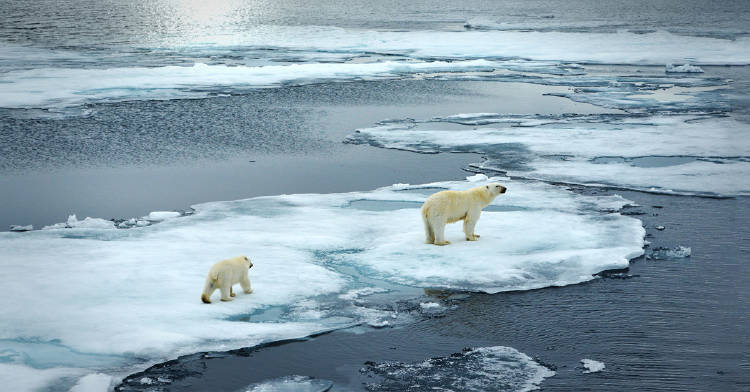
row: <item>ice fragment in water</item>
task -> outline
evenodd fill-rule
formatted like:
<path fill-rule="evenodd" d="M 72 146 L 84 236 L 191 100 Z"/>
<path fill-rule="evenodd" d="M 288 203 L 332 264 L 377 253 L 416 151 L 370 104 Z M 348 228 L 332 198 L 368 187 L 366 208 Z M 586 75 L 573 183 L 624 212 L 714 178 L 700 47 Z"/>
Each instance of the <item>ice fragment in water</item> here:
<path fill-rule="evenodd" d="M 678 246 L 674 248 L 669 248 L 659 247 L 652 249 L 648 255 L 648 258 L 655 260 L 659 260 L 679 258 L 686 258 L 691 256 L 691 248 L 683 246 Z"/>
<path fill-rule="evenodd" d="M 160 221 L 171 218 L 178 217 L 180 216 L 180 213 L 175 211 L 154 211 L 150 213 L 149 214 L 149 215 L 144 218 L 151 221 Z"/>
<path fill-rule="evenodd" d="M 685 65 L 676 66 L 670 63 L 666 65 L 665 73 L 703 73 L 704 71 L 703 69 L 697 66 L 691 65 L 686 63 Z"/>
<path fill-rule="evenodd" d="M 33 229 L 33 225 L 11 225 L 9 229 L 13 232 L 19 232 L 32 231 Z"/>
<path fill-rule="evenodd" d="M 379 379 L 367 385 L 367 390 L 372 392 L 389 391 L 413 391 L 446 390 L 446 386 L 450 390 L 466 392 L 527 391 L 538 389 L 541 382 L 546 378 L 553 376 L 555 372 L 541 365 L 526 355 L 510 347 L 496 346 L 470 349 L 444 357 L 433 358 L 417 363 L 388 362 L 378 363 L 368 362 L 361 372 Z"/>
<path fill-rule="evenodd" d="M 334 385 L 331 381 L 304 376 L 294 375 L 292 376 L 287 376 L 249 385 L 244 392 L 326 392 Z"/>
<path fill-rule="evenodd" d="M 585 374 L 589 373 L 593 373 L 602 371 L 605 367 L 605 364 L 601 362 L 590 359 L 582 359 L 580 362 L 582 363 L 585 369 L 583 372 Z"/>

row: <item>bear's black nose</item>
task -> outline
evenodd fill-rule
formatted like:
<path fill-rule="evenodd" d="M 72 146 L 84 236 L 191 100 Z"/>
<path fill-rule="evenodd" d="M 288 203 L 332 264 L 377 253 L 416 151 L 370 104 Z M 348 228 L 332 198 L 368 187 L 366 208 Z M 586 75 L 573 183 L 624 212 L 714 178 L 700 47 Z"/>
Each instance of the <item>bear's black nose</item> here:
<path fill-rule="evenodd" d="M 499 193 L 505 193 L 506 192 L 506 188 L 502 188 L 501 192 Z"/>

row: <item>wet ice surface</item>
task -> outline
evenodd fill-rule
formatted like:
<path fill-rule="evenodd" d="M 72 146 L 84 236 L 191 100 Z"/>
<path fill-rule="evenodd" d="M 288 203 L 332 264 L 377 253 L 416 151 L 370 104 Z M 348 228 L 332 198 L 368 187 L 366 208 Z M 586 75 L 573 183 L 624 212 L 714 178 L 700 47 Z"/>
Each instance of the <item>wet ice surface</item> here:
<path fill-rule="evenodd" d="M 477 242 L 465 242 L 459 225 L 448 226 L 447 237 L 454 243 L 446 248 L 424 244 L 418 206 L 436 189 L 463 189 L 490 181 L 485 176 L 472 176 L 470 181 L 446 182 L 340 194 L 289 195 L 195 205 L 196 214 L 167 219 L 156 225 L 119 230 L 97 224 L 69 225 L 38 231 L 0 234 L 0 270 L 10 276 L 28 276 L 24 281 L 12 281 L 0 303 L 7 314 L 0 322 L 0 350 L 5 357 L 0 372 L 12 372 L 18 368 L 49 375 L 47 383 L 69 387 L 80 381 L 79 376 L 96 372 L 119 378 L 124 371 L 178 355 L 204 350 L 222 350 L 303 336 L 322 331 L 356 325 L 380 328 L 411 322 L 417 316 L 442 312 L 422 299 L 398 305 L 405 298 L 420 297 L 419 288 L 446 288 L 493 292 L 566 285 L 590 280 L 601 270 L 627 267 L 629 259 L 642 255 L 644 229 L 638 220 L 612 212 L 628 202 L 619 196 L 583 196 L 551 185 L 498 178 L 510 191 L 498 199 L 482 216 L 477 229 L 484 236 Z M 233 302 L 204 305 L 198 299 L 206 271 L 216 260 L 240 254 L 247 254 L 255 264 L 249 275 L 255 291 L 251 296 L 239 293 Z M 358 208 L 361 201 L 402 204 L 403 208 Z M 394 233 L 394 222 L 412 222 Z M 66 276 L 50 280 L 48 276 Z"/>
<path fill-rule="evenodd" d="M 332 387 L 333 383 L 327 380 L 322 380 L 304 376 L 289 376 L 278 379 L 270 380 L 250 385 L 242 392 L 326 392 Z"/>
<path fill-rule="evenodd" d="M 384 121 L 373 127 L 356 130 L 345 142 L 426 153 L 451 152 L 471 152 L 485 154 L 486 159 L 473 165 L 477 169 L 501 171 L 513 176 L 565 183 L 618 187 L 653 192 L 713 196 L 750 195 L 750 184 L 745 179 L 750 178 L 750 126 L 731 117 L 715 115 L 566 115 L 560 116 L 478 113 L 446 116 L 421 121 L 412 119 Z"/>
<path fill-rule="evenodd" d="M 428 390 L 477 392 L 502 391 L 529 391 L 538 389 L 540 383 L 546 378 L 553 376 L 555 372 L 540 365 L 526 355 L 508 347 L 497 346 L 469 349 L 444 357 L 432 358 L 419 363 L 384 362 L 380 363 L 368 362 L 361 372 L 374 376 L 376 380 L 368 383 L 366 387 L 367 391 L 423 391 Z"/>

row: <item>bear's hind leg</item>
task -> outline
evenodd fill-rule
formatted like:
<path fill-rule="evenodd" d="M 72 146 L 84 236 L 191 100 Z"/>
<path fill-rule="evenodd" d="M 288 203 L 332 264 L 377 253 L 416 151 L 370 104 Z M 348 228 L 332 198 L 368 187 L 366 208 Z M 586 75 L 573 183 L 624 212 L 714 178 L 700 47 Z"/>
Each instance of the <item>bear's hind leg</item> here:
<path fill-rule="evenodd" d="M 434 230 L 435 240 L 434 244 L 441 246 L 450 244 L 450 242 L 445 239 L 445 231 L 446 221 L 438 221 L 434 220 L 430 222 L 433 229 Z"/>
<path fill-rule="evenodd" d="M 220 288 L 221 292 L 221 301 L 232 301 L 233 299 L 230 295 L 231 286 L 226 285 L 222 285 Z"/>
<path fill-rule="evenodd" d="M 253 291 L 251 287 L 250 281 L 248 276 L 246 274 L 240 281 L 240 283 L 245 293 L 248 294 L 252 293 Z"/>
<path fill-rule="evenodd" d="M 231 285 L 230 287 L 230 297 L 235 297 L 235 292 L 234 294 Z"/>
<path fill-rule="evenodd" d="M 432 227 L 427 219 L 423 217 L 424 228 L 425 232 L 425 243 L 428 244 L 433 244 L 435 241 L 435 235 Z"/>

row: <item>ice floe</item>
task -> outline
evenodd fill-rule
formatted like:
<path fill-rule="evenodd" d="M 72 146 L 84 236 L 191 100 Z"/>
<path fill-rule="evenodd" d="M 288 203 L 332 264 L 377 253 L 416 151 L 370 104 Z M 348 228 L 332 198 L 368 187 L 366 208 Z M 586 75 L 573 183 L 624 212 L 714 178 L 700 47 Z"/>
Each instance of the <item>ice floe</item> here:
<path fill-rule="evenodd" d="M 112 230 L 111 224 L 83 224 L 72 216 L 64 229 L 32 231 L 24 234 L 0 233 L 0 273 L 9 277 L 0 303 L 5 315 L 0 319 L 0 351 L 4 356 L 1 372 L 37 372 L 39 383 L 93 383 L 102 377 L 78 378 L 96 373 L 117 377 L 159 360 L 203 350 L 222 350 L 299 337 L 322 331 L 354 325 L 389 327 L 420 316 L 425 288 L 456 289 L 495 292 L 572 284 L 591 280 L 598 271 L 628 266 L 628 260 L 642 254 L 644 231 L 639 220 L 612 212 L 629 202 L 618 196 L 586 196 L 543 183 L 477 176 L 471 180 L 389 187 L 367 192 L 287 195 L 196 205 L 194 214 L 131 230 Z M 446 248 L 424 244 L 419 208 L 428 195 L 440 189 L 466 189 L 486 181 L 501 181 L 509 191 L 485 209 L 476 229 L 483 237 L 477 242 L 465 242 L 459 225 L 448 226 L 447 237 L 454 243 Z M 198 298 L 206 272 L 216 260 L 240 254 L 249 255 L 255 264 L 249 275 L 255 292 L 247 296 L 239 292 L 234 302 L 205 305 Z M 419 298 L 408 305 L 397 305 L 400 298 Z M 403 203 L 395 210 L 388 203 Z M 371 202 L 365 209 L 359 201 Z"/>
<path fill-rule="evenodd" d="M 294 376 L 287 376 L 271 380 L 269 380 L 253 384 L 244 389 L 245 392 L 326 392 L 334 385 L 331 381 L 296 375 Z"/>
<path fill-rule="evenodd" d="M 555 372 L 539 364 L 526 355 L 510 347 L 495 346 L 470 349 L 449 356 L 432 358 L 418 363 L 387 362 L 379 363 L 368 362 L 361 372 L 376 378 L 366 386 L 369 391 L 411 391 L 444 390 L 474 392 L 506 391 L 511 392 L 536 390 L 544 379 L 553 376 Z"/>
<path fill-rule="evenodd" d="M 687 258 L 691 256 L 692 252 L 692 247 L 678 246 L 673 248 L 657 247 L 650 250 L 647 255 L 647 259 L 659 260 L 670 259 Z"/>
<path fill-rule="evenodd" d="M 605 367 L 605 364 L 601 362 L 590 359 L 583 359 L 579 362 L 581 362 L 585 370 L 582 372 L 585 374 L 590 373 L 594 373 L 602 371 Z"/>
<path fill-rule="evenodd" d="M 425 153 L 450 152 L 471 152 L 485 154 L 486 159 L 473 165 L 479 169 L 501 171 L 514 176 L 575 184 L 608 186 L 662 193 L 706 195 L 750 195 L 750 183 L 743 180 L 750 177 L 750 126 L 729 117 L 672 115 L 651 116 L 617 115 L 572 115 L 556 116 L 490 115 L 482 112 L 473 117 L 468 115 L 439 117 L 424 121 L 406 120 L 399 122 L 393 120 L 370 128 L 359 129 L 347 138 L 346 142 Z M 437 124 L 446 122 L 457 124 L 453 129 Z"/>
<path fill-rule="evenodd" d="M 665 72 L 670 73 L 703 73 L 704 71 L 703 69 L 697 66 L 691 65 L 690 64 L 676 65 L 670 63 L 666 65 Z"/>

